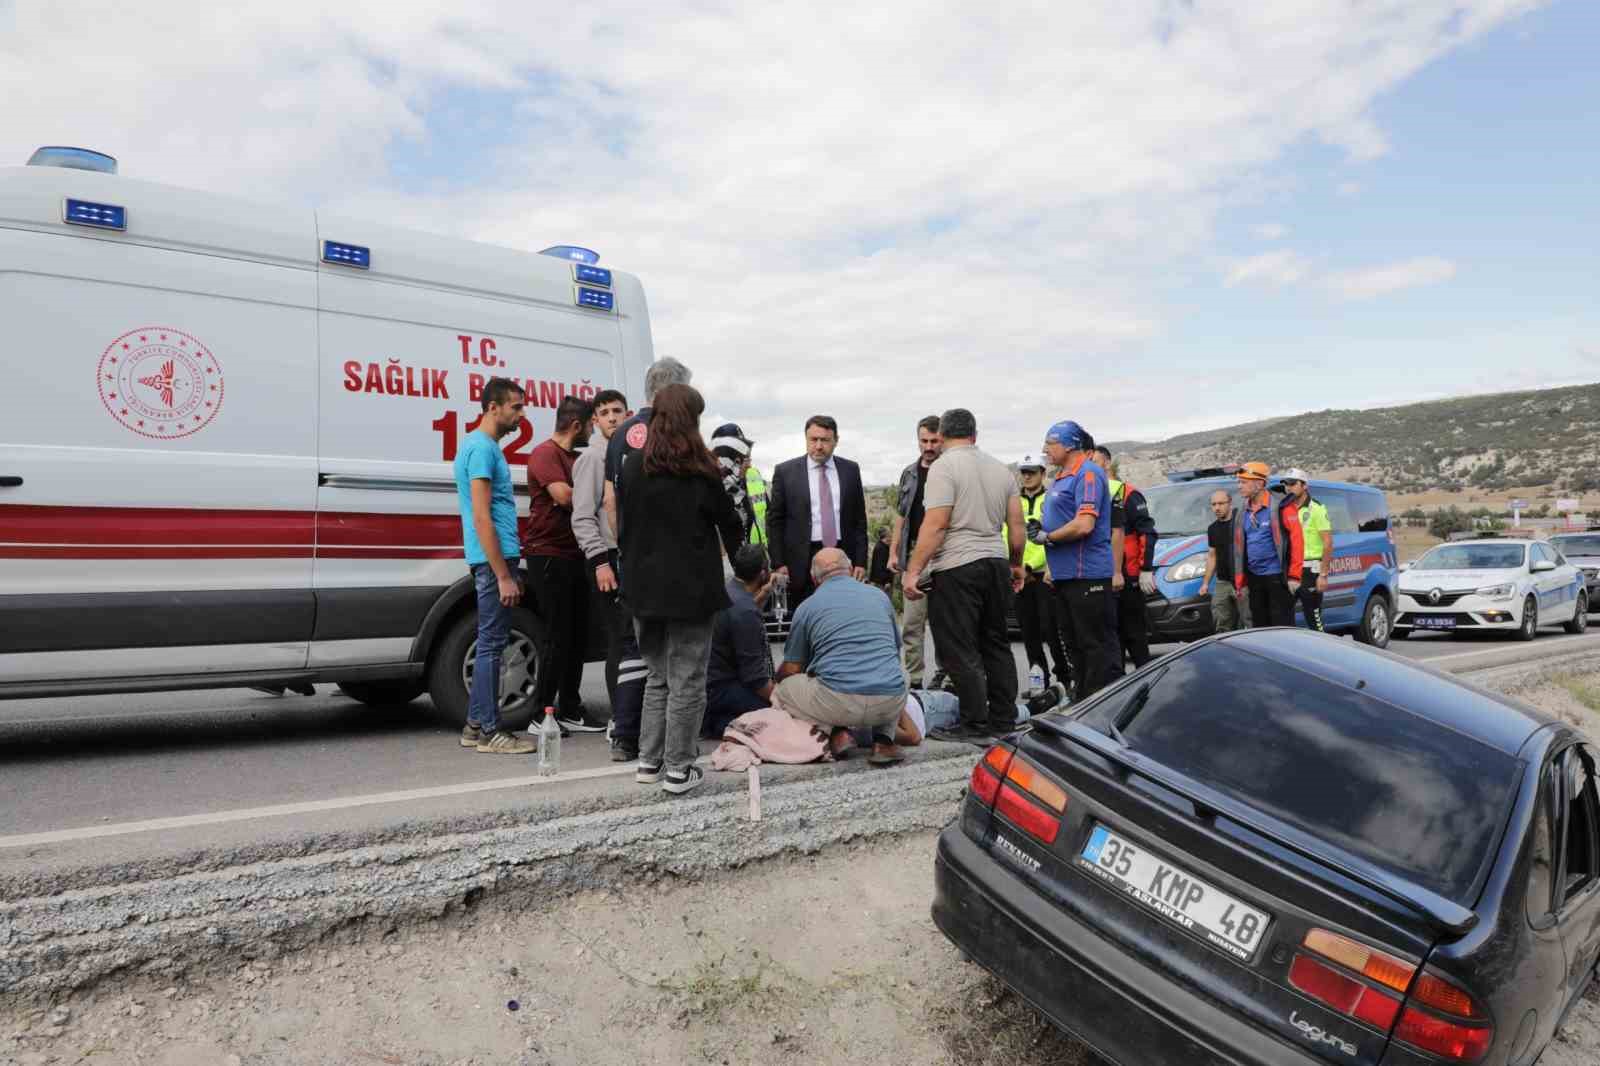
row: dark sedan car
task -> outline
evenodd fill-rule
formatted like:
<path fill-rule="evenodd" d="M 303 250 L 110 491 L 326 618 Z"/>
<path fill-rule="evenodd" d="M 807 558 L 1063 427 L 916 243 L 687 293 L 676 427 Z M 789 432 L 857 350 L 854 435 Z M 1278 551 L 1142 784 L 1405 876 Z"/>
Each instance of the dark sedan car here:
<path fill-rule="evenodd" d="M 991 748 L 975 768 L 960 816 L 939 838 L 933 918 L 949 939 L 1067 1030 L 1123 1066 L 1227 1064 L 1529 1064 L 1537 1058 L 1594 975 L 1600 951 L 1600 813 L 1594 744 L 1562 723 L 1414 663 L 1320 634 L 1273 628 L 1212 637 L 1158 661 L 1065 716 L 1045 715 L 1027 732 Z"/>

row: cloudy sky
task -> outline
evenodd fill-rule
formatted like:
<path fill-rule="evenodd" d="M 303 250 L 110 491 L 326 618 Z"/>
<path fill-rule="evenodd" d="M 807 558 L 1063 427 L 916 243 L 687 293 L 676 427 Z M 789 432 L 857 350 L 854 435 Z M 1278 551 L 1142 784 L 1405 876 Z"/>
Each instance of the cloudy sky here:
<path fill-rule="evenodd" d="M 1600 6 L 1586 0 L 1124 0 L 1071 3 L 544 3 L 279 0 L 267 5 L 0 0 L 0 160 L 22 162 L 36 144 L 77 143 L 114 153 L 129 176 L 331 208 L 531 250 L 556 242 L 584 243 L 645 282 L 657 351 L 689 362 L 715 416 L 743 422 L 765 467 L 800 450 L 805 415 L 835 414 L 849 454 L 884 482 L 909 458 L 916 417 L 959 403 L 978 413 L 982 444 L 1009 459 L 1035 448 L 1051 420 L 1073 416 L 1103 439 L 1149 439 L 1276 414 L 1600 379 L 1600 317 L 1592 289 L 1598 226 L 1593 102 L 1600 97 Z"/>

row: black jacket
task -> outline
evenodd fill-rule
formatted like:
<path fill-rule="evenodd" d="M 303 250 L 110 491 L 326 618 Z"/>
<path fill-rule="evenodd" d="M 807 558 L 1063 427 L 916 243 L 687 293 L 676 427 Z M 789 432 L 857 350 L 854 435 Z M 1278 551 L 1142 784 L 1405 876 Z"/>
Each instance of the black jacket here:
<path fill-rule="evenodd" d="M 769 554 L 772 568 L 789 567 L 792 581 L 809 586 L 811 527 L 809 474 L 810 460 L 806 455 L 778 464 L 770 484 L 767 517 Z M 849 557 L 853 566 L 865 568 L 867 564 L 867 524 L 864 492 L 859 466 L 852 461 L 835 456 L 840 496 L 839 546 Z"/>
<path fill-rule="evenodd" d="M 892 581 L 893 575 L 889 568 L 890 546 L 887 541 L 877 541 L 873 547 L 868 576 L 869 582 L 876 585 L 888 584 Z"/>
<path fill-rule="evenodd" d="M 730 557 L 743 543 L 742 523 L 721 482 L 705 476 L 679 477 L 644 474 L 642 451 L 634 451 L 624 460 L 619 505 L 622 597 L 637 618 L 708 620 L 730 603 L 725 591 L 718 537 Z"/>

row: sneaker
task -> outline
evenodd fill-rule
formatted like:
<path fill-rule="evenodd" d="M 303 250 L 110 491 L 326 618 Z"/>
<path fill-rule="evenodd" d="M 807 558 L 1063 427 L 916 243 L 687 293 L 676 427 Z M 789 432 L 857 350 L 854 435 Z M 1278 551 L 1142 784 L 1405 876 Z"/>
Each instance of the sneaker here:
<path fill-rule="evenodd" d="M 624 763 L 636 761 L 639 754 L 637 746 L 618 742 L 613 740 L 611 744 L 610 755 L 611 762 Z"/>
<path fill-rule="evenodd" d="M 682 794 L 690 791 L 703 782 L 704 774 L 700 767 L 692 765 L 681 771 L 668 771 L 665 775 L 662 785 L 663 790 L 672 794 Z"/>
<path fill-rule="evenodd" d="M 460 741 L 461 747 L 476 748 L 483 738 L 483 733 L 480 727 L 474 724 L 467 724 L 461 734 Z"/>
<path fill-rule="evenodd" d="M 972 744 L 986 747 L 993 743 L 995 737 L 985 728 L 980 728 L 961 723 L 949 728 L 932 730 L 927 734 L 930 739 L 947 742 Z"/>
<path fill-rule="evenodd" d="M 660 781 L 662 772 L 661 764 L 650 764 L 640 761 L 636 770 L 635 782 L 642 784 L 652 784 Z"/>
<path fill-rule="evenodd" d="M 476 747 L 476 752 L 499 754 L 530 754 L 537 750 L 534 740 L 503 730 L 498 730 L 491 734 L 484 735 Z"/>
<path fill-rule="evenodd" d="M 606 731 L 606 726 L 591 725 L 586 720 L 584 710 L 580 708 L 565 711 L 558 709 L 555 716 L 558 724 L 563 730 L 564 737 L 572 733 L 602 733 Z"/>

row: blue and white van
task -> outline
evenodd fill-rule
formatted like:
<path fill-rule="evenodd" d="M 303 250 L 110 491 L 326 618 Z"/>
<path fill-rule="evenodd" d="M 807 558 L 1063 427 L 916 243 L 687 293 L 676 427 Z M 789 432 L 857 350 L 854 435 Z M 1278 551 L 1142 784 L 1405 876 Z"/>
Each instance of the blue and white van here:
<path fill-rule="evenodd" d="M 1312 496 L 1326 506 L 1334 532 L 1334 557 L 1329 566 L 1329 584 L 1323 607 L 1324 626 L 1331 633 L 1353 633 L 1359 641 L 1383 648 L 1390 639 L 1397 600 L 1398 567 L 1387 502 L 1382 490 L 1371 485 L 1314 480 L 1310 481 Z M 1142 489 L 1160 535 L 1156 553 L 1158 595 L 1148 601 L 1153 641 L 1185 641 L 1207 636 L 1213 631 L 1210 596 L 1199 593 L 1207 558 L 1206 529 L 1214 519 L 1208 501 L 1219 488 L 1237 501 L 1236 467 L 1168 473 L 1169 484 Z M 1283 493 L 1282 484 L 1275 478 L 1268 483 L 1271 491 Z M 1306 624 L 1297 606 L 1297 624 Z"/>

